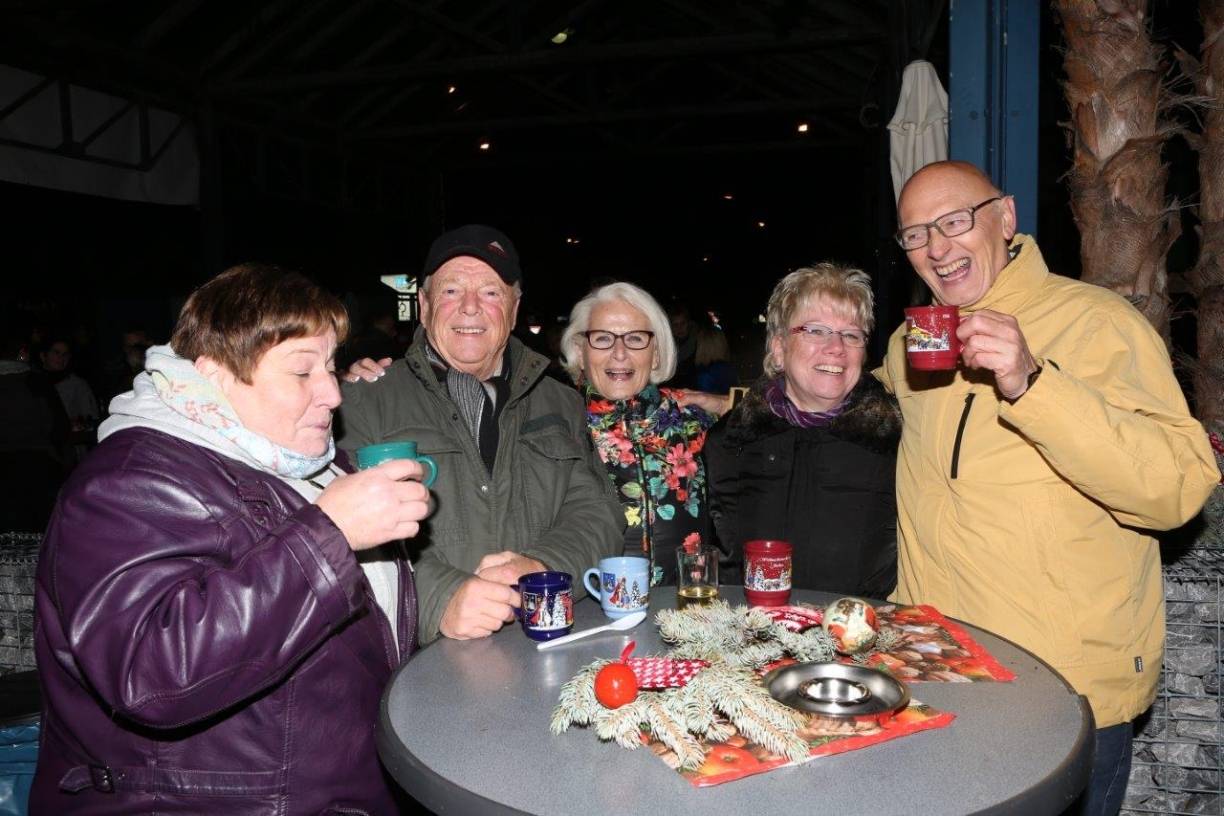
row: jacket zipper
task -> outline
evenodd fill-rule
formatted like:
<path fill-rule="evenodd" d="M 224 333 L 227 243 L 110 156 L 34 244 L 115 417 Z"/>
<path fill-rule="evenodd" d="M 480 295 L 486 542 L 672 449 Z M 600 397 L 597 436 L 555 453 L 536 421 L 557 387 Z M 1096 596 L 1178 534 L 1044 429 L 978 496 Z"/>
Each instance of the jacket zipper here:
<path fill-rule="evenodd" d="M 976 395 L 972 392 L 966 395 L 964 406 L 957 429 L 952 455 L 950 474 L 951 479 L 958 479 L 959 461 L 964 431 L 967 423 L 972 404 Z"/>

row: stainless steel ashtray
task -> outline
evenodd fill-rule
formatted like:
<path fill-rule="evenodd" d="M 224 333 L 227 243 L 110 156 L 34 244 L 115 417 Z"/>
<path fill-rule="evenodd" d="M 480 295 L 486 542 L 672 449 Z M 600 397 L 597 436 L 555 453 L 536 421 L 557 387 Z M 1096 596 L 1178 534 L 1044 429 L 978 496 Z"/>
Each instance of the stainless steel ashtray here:
<path fill-rule="evenodd" d="M 778 668 L 768 673 L 763 680 L 771 695 L 777 700 L 790 707 L 827 716 L 850 717 L 883 713 L 901 708 L 908 704 L 910 697 L 908 690 L 903 684 L 884 672 L 863 666 L 834 663 L 801 663 Z"/>

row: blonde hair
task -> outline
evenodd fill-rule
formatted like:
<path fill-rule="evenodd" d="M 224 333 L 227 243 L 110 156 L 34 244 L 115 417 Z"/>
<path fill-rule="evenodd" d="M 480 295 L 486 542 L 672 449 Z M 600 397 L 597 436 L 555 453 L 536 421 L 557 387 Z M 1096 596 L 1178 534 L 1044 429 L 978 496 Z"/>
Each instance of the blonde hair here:
<path fill-rule="evenodd" d="M 870 333 L 874 325 L 874 299 L 869 275 L 861 269 L 825 262 L 794 270 L 779 281 L 771 294 L 767 308 L 764 365 L 765 374 L 772 378 L 782 372 L 773 359 L 772 346 L 775 338 L 785 339 L 789 333 L 791 319 L 801 306 L 814 301 L 825 303 L 851 320 L 866 333 Z"/>
<path fill-rule="evenodd" d="M 727 361 L 730 357 L 729 344 L 723 331 L 712 326 L 702 326 L 698 331 L 696 337 L 695 364 L 700 367 L 718 361 Z"/>

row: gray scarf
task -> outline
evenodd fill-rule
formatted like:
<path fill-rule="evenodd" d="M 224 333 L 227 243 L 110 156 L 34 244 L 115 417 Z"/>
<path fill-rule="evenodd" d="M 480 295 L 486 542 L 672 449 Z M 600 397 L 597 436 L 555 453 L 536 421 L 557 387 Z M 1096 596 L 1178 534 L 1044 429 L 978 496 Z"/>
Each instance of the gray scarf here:
<path fill-rule="evenodd" d="M 474 376 L 460 371 L 446 363 L 429 343 L 426 343 L 426 354 L 431 364 L 446 371 L 447 390 L 451 399 L 458 409 L 470 431 L 472 437 L 479 449 L 481 424 L 486 401 L 496 402 L 496 388 L 490 383 L 482 382 Z M 505 361 L 504 356 L 501 366 L 496 376 L 503 374 L 505 370 Z"/>

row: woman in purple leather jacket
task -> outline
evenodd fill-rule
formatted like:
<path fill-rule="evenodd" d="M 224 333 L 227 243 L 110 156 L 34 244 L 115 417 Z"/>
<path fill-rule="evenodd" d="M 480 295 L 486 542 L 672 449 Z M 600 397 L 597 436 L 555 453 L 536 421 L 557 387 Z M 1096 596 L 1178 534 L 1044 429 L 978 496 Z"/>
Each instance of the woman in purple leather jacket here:
<path fill-rule="evenodd" d="M 197 290 L 185 304 L 170 345 L 151 348 L 130 392 L 116 397 L 99 432 L 101 443 L 65 484 L 48 528 L 38 566 L 36 645 L 44 702 L 42 741 L 31 801 L 32 813 L 382 814 L 396 811 L 393 787 L 377 760 L 373 738 L 380 695 L 392 672 L 416 647 L 416 604 L 411 571 L 394 541 L 414 535 L 429 506 L 418 463 L 398 460 L 355 474 L 335 456 L 330 420 L 341 398 L 334 375 L 334 351 L 348 329 L 341 302 L 301 276 L 254 264 L 232 268 Z"/>

